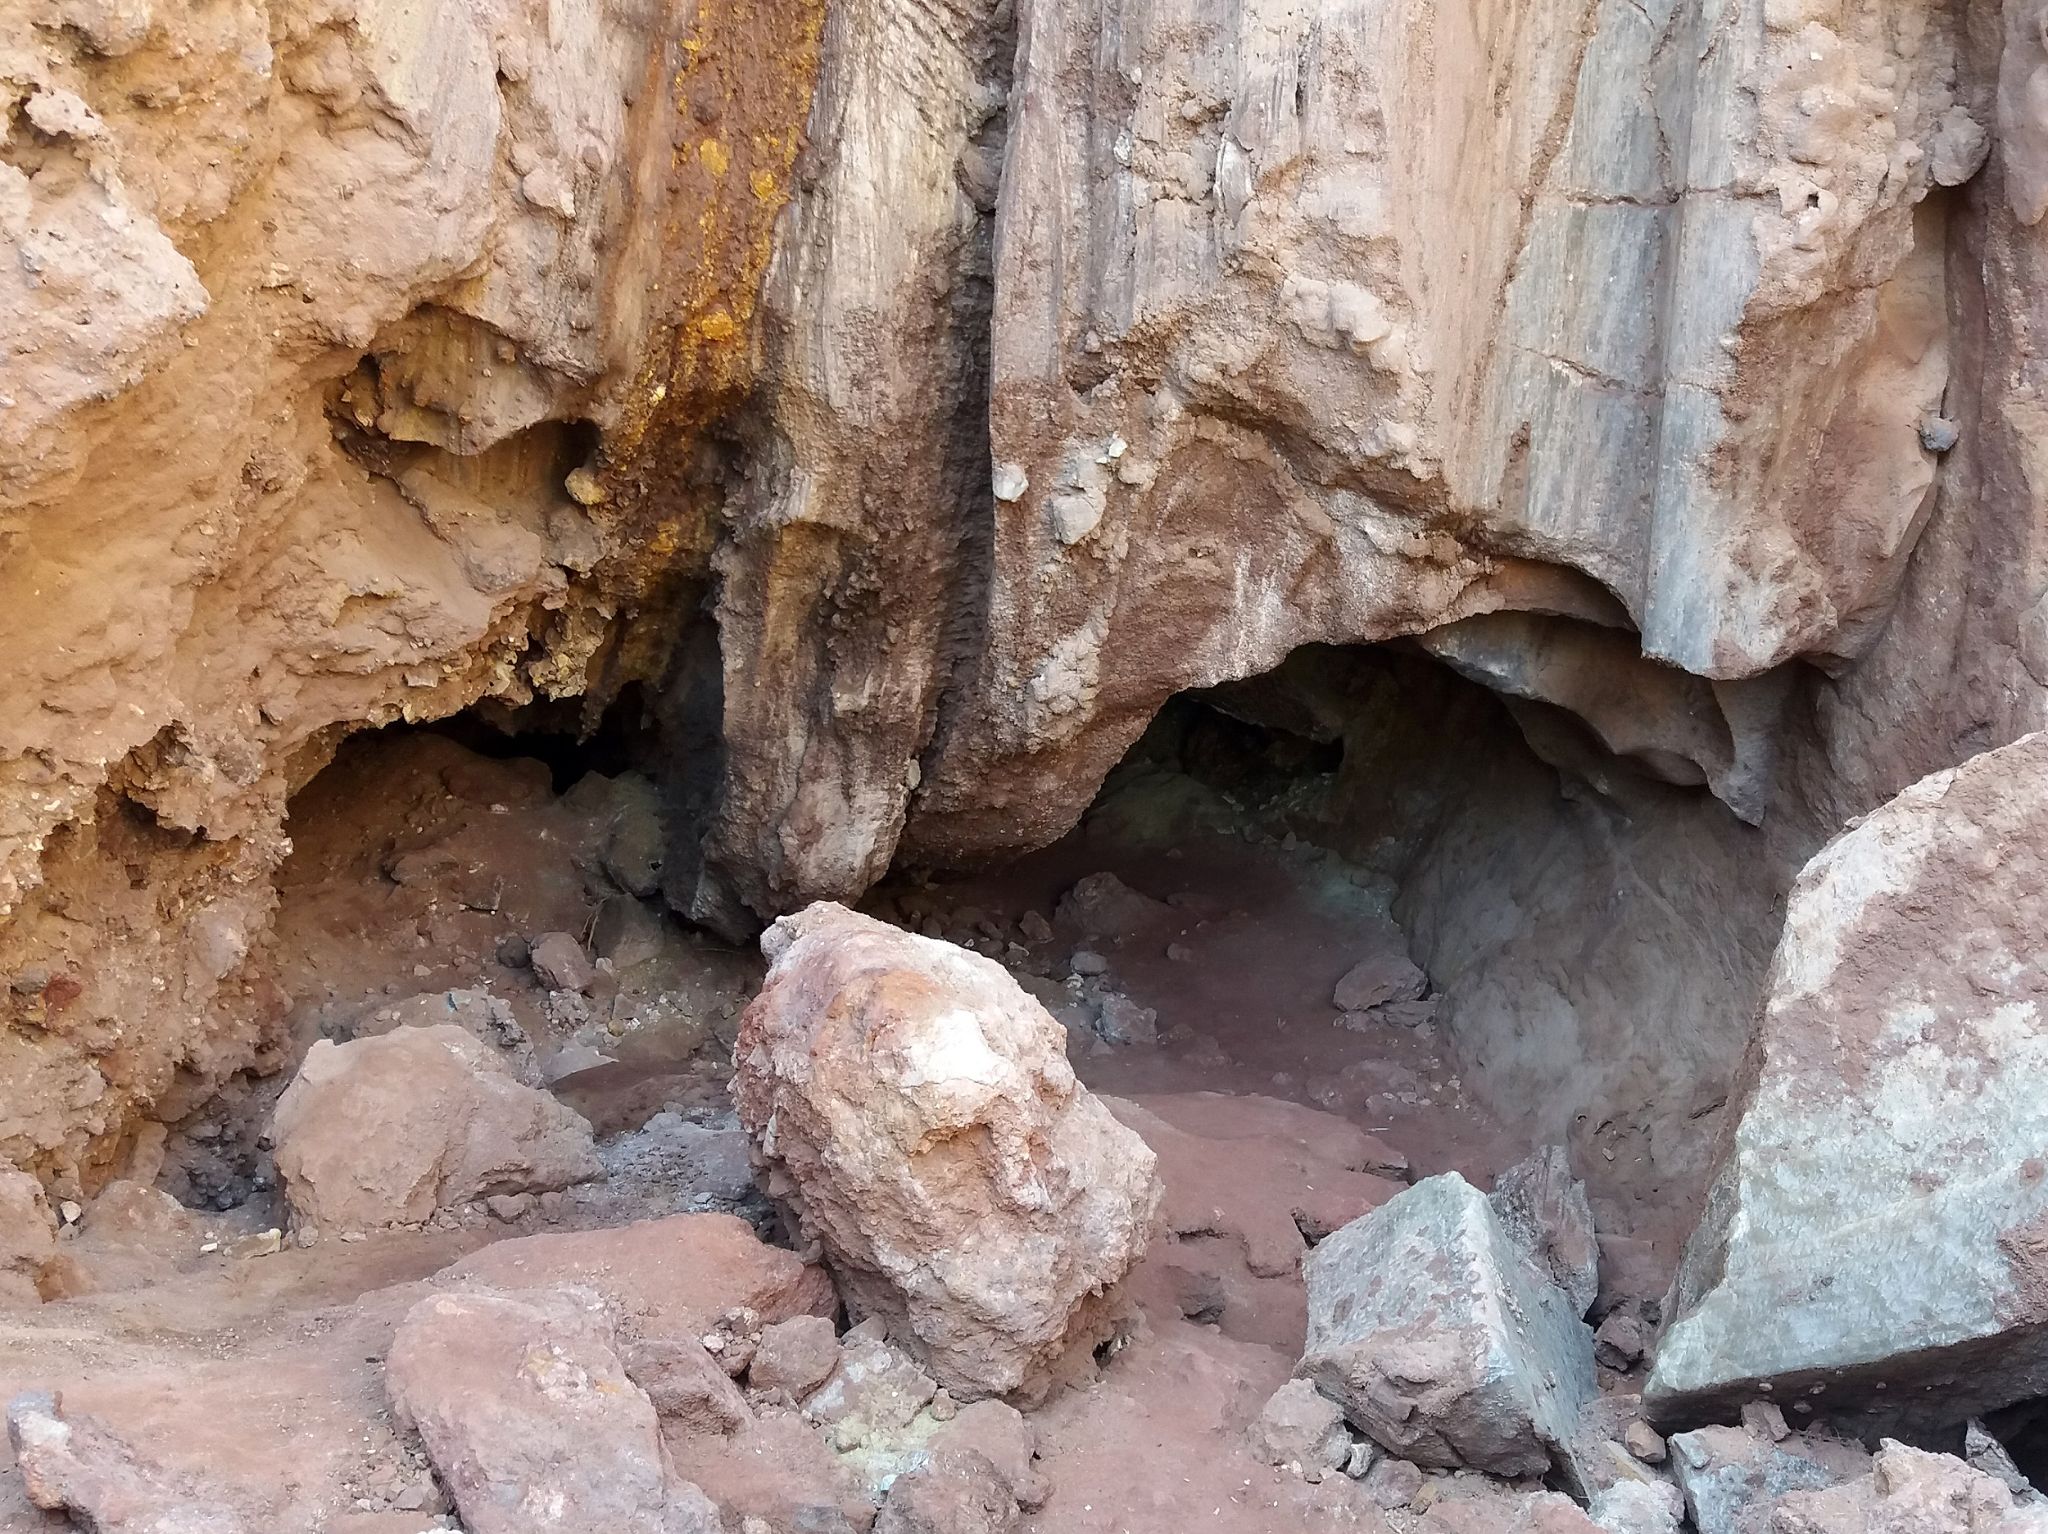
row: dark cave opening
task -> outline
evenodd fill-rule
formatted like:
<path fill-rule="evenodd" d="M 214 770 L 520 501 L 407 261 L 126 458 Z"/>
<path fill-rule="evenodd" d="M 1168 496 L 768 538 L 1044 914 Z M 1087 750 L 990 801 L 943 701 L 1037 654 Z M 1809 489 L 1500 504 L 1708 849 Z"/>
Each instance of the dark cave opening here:
<path fill-rule="evenodd" d="M 1701 1198 L 1776 931 L 1781 879 L 1757 852 L 1758 834 L 1697 780 L 1683 783 L 1658 754 L 1618 755 L 1589 723 L 1564 708 L 1488 688 L 1414 644 L 1303 647 L 1266 674 L 1171 698 L 1106 781 L 1065 847 L 1023 861 L 1031 869 L 1051 856 L 1066 874 L 1098 859 L 1133 886 L 1161 896 L 1201 857 L 1211 892 L 1228 899 L 1233 881 L 1263 891 L 1267 864 L 1337 925 L 1353 922 L 1362 945 L 1386 930 L 1427 979 L 1433 1042 L 1467 1098 L 1494 1116 L 1523 1147 L 1563 1142 L 1617 1229 L 1648 1234 L 1669 1261 Z M 1318 995 L 1282 1018 L 1296 1039 L 1321 1036 L 1336 1015 L 1326 978 Z M 1270 924 L 1303 919 L 1286 893 L 1264 893 Z M 1289 963 L 1286 935 L 1274 931 L 1270 962 Z M 1353 1052 L 1363 1059 L 1376 1042 L 1353 1034 Z"/>

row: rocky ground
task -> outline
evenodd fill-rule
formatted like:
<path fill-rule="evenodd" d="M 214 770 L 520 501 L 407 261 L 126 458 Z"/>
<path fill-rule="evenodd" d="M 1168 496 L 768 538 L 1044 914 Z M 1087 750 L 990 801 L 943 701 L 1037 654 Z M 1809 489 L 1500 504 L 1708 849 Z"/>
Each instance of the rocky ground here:
<path fill-rule="evenodd" d="M 692 934 L 658 909 L 660 818 L 643 780 L 482 754 L 442 734 L 400 731 L 357 741 L 296 800 L 275 944 L 290 1004 L 277 1066 L 176 1123 L 135 1175 L 55 1207 L 23 1176 L 0 1185 L 9 1212 L 0 1361 L 15 1469 L 0 1478 L 0 1527 L 410 1534 L 423 1530 L 1028 1531 L 1131 1534 L 1188 1530 L 1842 1534 L 2048 1527 L 2034 1494 L 1988 1432 L 1963 1461 L 1826 1424 L 1805 1393 L 1734 1392 L 1720 1427 L 1642 1401 L 1663 1309 L 1697 1199 L 1657 1202 L 1608 1158 L 1526 1145 L 1464 1090 L 1433 994 L 1371 872 L 1298 840 L 1252 802 L 1151 767 L 1118 777 L 1080 830 L 1044 852 L 978 876 L 885 883 L 860 917 L 826 905 L 770 929 L 762 956 Z"/>

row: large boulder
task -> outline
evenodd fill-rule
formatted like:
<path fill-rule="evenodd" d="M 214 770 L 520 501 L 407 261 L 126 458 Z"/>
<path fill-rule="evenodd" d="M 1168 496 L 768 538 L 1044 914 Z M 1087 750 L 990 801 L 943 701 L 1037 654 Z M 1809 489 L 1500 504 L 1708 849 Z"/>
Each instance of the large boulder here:
<path fill-rule="evenodd" d="M 418 1432 L 468 1531 L 480 1534 L 721 1534 L 719 1511 L 696 1486 L 667 1475 L 654 1402 L 626 1373 L 604 1299 L 593 1291 L 565 1288 L 513 1296 L 480 1293 L 435 1295 L 419 1302 L 398 1328 L 386 1362 L 386 1385 L 395 1414 Z"/>
<path fill-rule="evenodd" d="M 1309 1308 L 1307 1344 L 1298 1372 L 1343 1406 L 1347 1420 L 1393 1454 L 1419 1464 L 1519 1476 L 1544 1473 L 1570 1442 L 1581 1405 L 1595 1393 L 1592 1335 L 1573 1305 L 1501 1222 L 1490 1200 L 1454 1171 L 1422 1181 L 1328 1237 L 1303 1261 Z"/>
<path fill-rule="evenodd" d="M 498 1054 L 458 1026 L 411 1027 L 345 1044 L 317 1041 L 277 1104 L 272 1131 L 279 1173 L 296 1222 L 322 1230 L 355 1231 L 425 1221 L 436 1209 L 488 1196 L 554 1190 L 601 1175 L 588 1122 L 546 1093 L 519 1084 Z"/>
<path fill-rule="evenodd" d="M 1111 1312 L 1109 1297 L 1150 1239 L 1160 1192 L 1151 1151 L 1078 1084 L 1065 1056 L 1065 1031 L 996 964 L 949 944 L 915 936 L 826 902 L 775 923 L 762 938 L 772 969 L 741 1023 L 733 1091 L 740 1114 L 771 1167 L 771 1189 L 788 1200 L 806 1237 L 820 1241 L 853 1310 L 888 1320 L 891 1336 L 916 1349 L 939 1381 L 961 1397 L 1001 1394 L 1036 1385 L 1070 1344 L 1099 1338 Z"/>
<path fill-rule="evenodd" d="M 1738 1127 L 1682 1264 L 1644 1400 L 1667 1423 L 1721 1413 L 1762 1389 L 1834 1414 L 1861 1412 L 1869 1426 L 1941 1426 L 2048 1389 L 2048 1060 L 2048 1025 L 2040 1006 L 2048 969 L 2048 735 L 2034 735 L 1920 781 L 1829 845 L 1807 865 L 1792 894 L 1749 1067 Z"/>

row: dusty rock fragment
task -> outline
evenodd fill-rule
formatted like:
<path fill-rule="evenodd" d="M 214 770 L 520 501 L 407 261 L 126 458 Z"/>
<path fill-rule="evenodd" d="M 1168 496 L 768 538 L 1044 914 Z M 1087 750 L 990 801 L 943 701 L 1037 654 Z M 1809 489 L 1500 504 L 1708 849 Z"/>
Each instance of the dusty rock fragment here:
<path fill-rule="evenodd" d="M 1419 1000 L 1428 989 L 1428 977 L 1403 954 L 1380 953 L 1358 962 L 1337 981 L 1332 991 L 1332 1002 L 1342 1012 L 1360 1012 L 1389 1003 Z"/>
<path fill-rule="evenodd" d="M 506 1001 L 480 989 L 457 989 L 423 993 L 374 1010 L 356 1027 L 356 1037 L 380 1036 L 400 1028 L 446 1025 L 462 1028 L 486 1045 L 501 1052 L 512 1075 L 525 1085 L 540 1086 L 544 1078 L 531 1043 Z"/>
<path fill-rule="evenodd" d="M 1964 1460 L 1974 1469 L 1999 1480 L 2021 1503 L 2047 1501 L 2021 1471 L 2006 1448 L 1979 1419 L 1972 1419 L 1965 1425 Z"/>
<path fill-rule="evenodd" d="M 1574 1304 L 1576 1314 L 1584 1315 L 1597 1296 L 1600 1253 L 1591 1210 L 1583 1184 L 1572 1174 L 1565 1146 L 1552 1145 L 1499 1174 L 1490 1200 L 1501 1224 Z"/>
<path fill-rule="evenodd" d="M 1639 1420 L 1630 1422 L 1624 1432 L 1624 1444 L 1634 1457 L 1647 1464 L 1662 1464 L 1667 1458 L 1668 1452 L 1665 1440 L 1647 1422 Z"/>
<path fill-rule="evenodd" d="M 56 1256 L 56 1220 L 37 1178 L 10 1166 L 0 1166 L 0 1303 L 34 1303 L 38 1298 L 36 1281 L 44 1265 Z"/>
<path fill-rule="evenodd" d="M 1036 1434 L 1026 1418 L 1007 1403 L 988 1399 L 967 1404 L 932 1435 L 932 1450 L 967 1449 L 980 1455 L 993 1465 L 1021 1507 L 1030 1511 L 1043 1503 L 1049 1491 L 1045 1480 L 1035 1466 Z"/>
<path fill-rule="evenodd" d="M 1640 1307 L 1632 1302 L 1612 1311 L 1602 1320 L 1595 1333 L 1595 1358 L 1602 1366 L 1618 1371 L 1627 1371 L 1640 1362 L 1650 1345 L 1652 1330 L 1643 1318 Z"/>
<path fill-rule="evenodd" d="M 1742 1428 L 1710 1426 L 1668 1438 L 1670 1466 L 1685 1498 L 1687 1513 L 1699 1534 L 1768 1534 L 1772 1502 L 1790 1492 L 1822 1488 L 1860 1476 L 1869 1468 L 1869 1456 L 1860 1446 L 1815 1434 L 1790 1437 L 1780 1444 Z"/>
<path fill-rule="evenodd" d="M 801 1316 L 767 1326 L 750 1366 L 749 1381 L 756 1389 L 785 1391 L 797 1403 L 824 1384 L 839 1363 L 838 1337 L 830 1319 L 820 1316 Z"/>
<path fill-rule="evenodd" d="M 626 1373 L 648 1394 L 658 1416 L 690 1432 L 723 1435 L 734 1433 L 754 1415 L 743 1394 L 700 1339 L 685 1338 L 637 1339 L 620 1345 Z"/>
<path fill-rule="evenodd" d="M 45 1511 L 69 1513 L 82 1527 L 100 1534 L 256 1534 L 243 1516 L 185 1478 L 156 1464 L 93 1417 L 67 1415 L 57 1394 L 32 1391 L 12 1399 L 6 1413 L 9 1443 L 30 1502 Z"/>
<path fill-rule="evenodd" d="M 1100 1336 L 1113 1309 L 1112 1293 L 1150 1238 L 1160 1193 L 1152 1153 L 1076 1081 L 1065 1055 L 1065 1033 L 998 965 L 952 946 L 914 936 L 825 902 L 774 923 L 762 940 L 772 969 L 741 1023 L 733 1089 L 740 1116 L 783 1185 L 803 1231 L 820 1240 L 855 1314 L 888 1318 L 890 1334 L 920 1354 L 937 1379 L 961 1398 L 1007 1393 L 1037 1382 L 1068 1346 Z"/>
<path fill-rule="evenodd" d="M 1019 1506 L 1004 1476 L 986 1457 L 970 1449 L 953 1448 L 936 1451 L 924 1467 L 898 1478 L 891 1487 L 874 1525 L 875 1534 L 1005 1534 L 1014 1527 Z"/>
<path fill-rule="evenodd" d="M 1373 1503 L 1382 1509 L 1391 1511 L 1411 1505 L 1422 1490 L 1426 1479 L 1420 1467 L 1407 1460 L 1391 1456 L 1382 1456 L 1371 1466 L 1362 1479 L 1363 1490 Z"/>
<path fill-rule="evenodd" d="M 1594 1394 L 1591 1335 L 1564 1294 L 1533 1266 L 1482 1194 L 1453 1172 L 1414 1185 L 1324 1240 L 1303 1262 L 1309 1308 L 1307 1345 L 1298 1372 L 1343 1406 L 1346 1418 L 1393 1454 L 1431 1466 L 1465 1466 L 1507 1476 L 1543 1473 L 1574 1432 L 1579 1406 Z"/>
<path fill-rule="evenodd" d="M 1770 1522 L 1754 1525 L 1773 1534 L 2044 1534 L 2048 1529 L 2048 1508 L 2018 1501 L 2004 1482 L 1948 1455 L 1927 1452 L 1886 1439 L 1867 1474 L 1828 1489 L 1789 1492 L 1772 1504 Z"/>
<path fill-rule="evenodd" d="M 356 1231 L 423 1221 L 439 1209 L 498 1194 L 548 1191 L 599 1176 L 601 1172 L 588 1123 L 548 1094 L 518 1084 L 495 1053 L 459 1027 L 415 1027 L 342 1045 L 317 1041 L 277 1104 L 272 1129 L 279 1173 L 296 1222 L 325 1231 Z"/>
<path fill-rule="evenodd" d="M 804 1416 L 827 1431 L 828 1440 L 841 1449 L 850 1449 L 883 1437 L 908 1425 L 934 1396 L 937 1383 L 906 1354 L 882 1339 L 863 1339 L 845 1347 L 835 1373 L 804 1402 Z"/>
<path fill-rule="evenodd" d="M 401 1323 L 386 1360 L 386 1382 L 394 1412 L 419 1433 L 470 1534 L 530 1534 L 541 1527 L 567 1534 L 721 1534 L 718 1509 L 692 1484 L 667 1478 L 653 1402 L 626 1374 L 602 1298 L 588 1290 L 564 1289 L 524 1295 L 444 1294 L 423 1299 Z"/>
<path fill-rule="evenodd" d="M 1790 898 L 1753 1055 L 1754 1080 L 1700 1225 L 1688 1244 L 1644 1396 L 1655 1420 L 1675 1420 L 1736 1408 L 1763 1384 L 1802 1394 L 1816 1410 L 1880 1425 L 1920 1418 L 1936 1429 L 2048 1388 L 2048 1181 L 2041 1158 L 2048 1137 L 2048 1039 L 2036 1002 L 2048 973 L 2048 735 L 2033 735 L 1918 782 L 1823 849 L 1804 869 Z"/>
<path fill-rule="evenodd" d="M 1685 1511 L 1683 1498 L 1676 1488 L 1665 1482 L 1622 1481 L 1606 1488 L 1595 1495 L 1587 1507 L 1587 1518 L 1605 1534 L 1679 1534 Z"/>
<path fill-rule="evenodd" d="M 1101 872 L 1083 877 L 1060 898 L 1055 907 L 1054 918 L 1088 937 L 1118 940 L 1129 938 L 1175 915 L 1170 905 L 1133 889 L 1112 873 Z"/>
<path fill-rule="evenodd" d="M 1253 1454 L 1263 1463 L 1278 1466 L 1293 1465 L 1302 1469 L 1342 1469 L 1352 1446 L 1341 1409 L 1306 1380 L 1297 1378 L 1287 1381 L 1270 1397 L 1252 1423 L 1248 1436 Z"/>
<path fill-rule="evenodd" d="M 530 948 L 530 963 L 537 977 L 551 990 L 587 991 L 596 977 L 596 971 L 582 945 L 573 935 L 563 932 L 549 932 L 532 938 Z"/>
<path fill-rule="evenodd" d="M 1098 1034 L 1111 1045 L 1150 1045 L 1158 1040 L 1156 1009 L 1140 1006 L 1129 997 L 1117 992 L 1105 992 L 1097 1002 L 1095 1027 Z"/>
<path fill-rule="evenodd" d="M 659 894 L 661 868 L 667 836 L 657 787 L 643 774 L 628 772 L 612 780 L 608 827 L 601 857 L 603 869 L 625 891 L 644 900 Z"/>
<path fill-rule="evenodd" d="M 1789 1436 L 1790 1430 L 1782 1410 L 1775 1403 L 1764 1401 L 1745 1403 L 1741 1413 L 1741 1426 L 1754 1435 L 1774 1443 L 1781 1442 Z"/>

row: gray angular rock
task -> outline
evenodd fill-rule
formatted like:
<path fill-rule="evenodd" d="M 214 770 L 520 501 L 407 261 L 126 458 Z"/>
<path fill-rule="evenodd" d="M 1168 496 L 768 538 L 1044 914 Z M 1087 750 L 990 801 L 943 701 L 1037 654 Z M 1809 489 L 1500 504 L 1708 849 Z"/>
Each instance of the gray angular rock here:
<path fill-rule="evenodd" d="M 1355 964 L 1336 982 L 1332 994 L 1333 1005 L 1345 1012 L 1362 1011 L 1388 1003 L 1412 1001 L 1421 998 L 1428 988 L 1428 977 L 1403 954 L 1389 952 L 1374 955 Z"/>
<path fill-rule="evenodd" d="M 1506 1476 L 1541 1474 L 1573 1433 L 1580 1406 L 1595 1392 L 1591 1334 L 1561 1290 L 1535 1269 L 1485 1197 L 1455 1172 L 1421 1181 L 1328 1237 L 1303 1260 L 1309 1309 L 1307 1346 L 1297 1372 L 1342 1405 L 1346 1419 L 1393 1454 L 1429 1466 L 1464 1466 Z"/>
<path fill-rule="evenodd" d="M 1587 1517 L 1606 1534 L 1679 1534 L 1685 1510 L 1683 1497 L 1674 1486 L 1662 1482 L 1625 1481 L 1616 1483 L 1597 1494 L 1587 1506 Z"/>
<path fill-rule="evenodd" d="M 1169 905 L 1132 888 L 1112 873 L 1100 872 L 1083 877 L 1060 898 L 1055 907 L 1054 917 L 1088 937 L 1124 939 L 1175 916 Z"/>
<path fill-rule="evenodd" d="M 2036 734 L 1919 781 L 1823 849 L 1804 869 L 1789 900 L 1736 1130 L 1673 1287 L 1673 1304 L 1644 1393 L 1654 1421 L 1679 1422 L 1734 1409 L 1766 1383 L 1778 1399 L 1801 1399 L 1837 1418 L 1855 1411 L 1866 1428 L 1959 1426 L 1966 1417 L 2048 1391 L 2048 1101 L 2048 1035 L 2038 1003 L 2048 975 L 2048 735 Z"/>
<path fill-rule="evenodd" d="M 1964 1459 L 1972 1468 L 2001 1482 L 2019 1502 L 2040 1502 L 2046 1500 L 2019 1469 L 2008 1450 L 1981 1420 L 1972 1418 L 1966 1425 L 1964 1444 Z"/>
<path fill-rule="evenodd" d="M 1787 1493 L 1823 1488 L 1854 1479 L 1869 1470 L 1869 1456 L 1859 1445 L 1815 1434 L 1794 1435 L 1778 1443 L 1741 1428 L 1709 1426 L 1668 1439 L 1670 1467 L 1684 1496 L 1687 1513 L 1699 1534 L 1770 1534 L 1772 1505 Z"/>
<path fill-rule="evenodd" d="M 1497 1177 L 1490 1201 L 1500 1222 L 1565 1293 L 1581 1316 L 1590 1309 L 1598 1292 L 1600 1251 L 1591 1210 L 1583 1183 L 1571 1173 L 1568 1151 L 1562 1145 L 1551 1145 L 1507 1169 Z"/>

